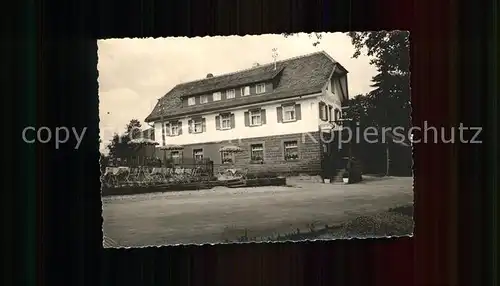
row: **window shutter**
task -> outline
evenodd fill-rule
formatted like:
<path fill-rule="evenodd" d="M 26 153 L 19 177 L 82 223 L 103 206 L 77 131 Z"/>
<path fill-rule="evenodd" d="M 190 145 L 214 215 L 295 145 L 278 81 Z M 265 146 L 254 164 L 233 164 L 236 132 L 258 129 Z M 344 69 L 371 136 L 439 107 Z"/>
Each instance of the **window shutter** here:
<path fill-rule="evenodd" d="M 276 108 L 277 110 L 277 122 L 279 123 L 283 122 L 283 108 L 280 106 Z"/>
<path fill-rule="evenodd" d="M 220 130 L 221 128 L 221 123 L 220 119 L 221 119 L 219 115 L 218 114 L 215 118 L 216 130 Z"/>
<path fill-rule="evenodd" d="M 202 132 L 206 132 L 206 119 L 204 118 L 202 118 Z"/>
<path fill-rule="evenodd" d="M 188 133 L 193 133 L 193 120 L 188 120 Z"/>
<path fill-rule="evenodd" d="M 248 126 L 250 125 L 249 112 L 247 111 L 248 112 L 244 112 L 244 118 L 245 126 L 249 127 Z"/>
<path fill-rule="evenodd" d="M 321 102 L 318 104 L 319 108 L 319 116 L 321 120 L 325 120 L 324 115 L 324 108 L 325 104 L 322 102 Z"/>
<path fill-rule="evenodd" d="M 262 125 L 266 124 L 266 111 L 265 109 L 261 109 L 261 121 Z"/>
<path fill-rule="evenodd" d="M 170 125 L 171 124 L 167 123 L 164 125 L 165 131 L 166 136 L 170 136 Z"/>
<path fill-rule="evenodd" d="M 182 123 L 180 120 L 178 123 L 178 135 L 182 135 L 182 130 L 183 132 L 182 127 Z"/>
<path fill-rule="evenodd" d="M 296 104 L 295 107 L 295 114 L 296 120 L 301 120 L 301 106 L 300 104 Z"/>
<path fill-rule="evenodd" d="M 333 106 L 329 105 L 328 108 L 328 112 L 329 120 L 332 121 L 333 115 L 332 117 L 333 113 Z M 335 120 L 337 119 L 336 117 Z"/>
<path fill-rule="evenodd" d="M 231 128 L 235 128 L 235 117 L 234 113 L 231 113 L 230 116 Z"/>

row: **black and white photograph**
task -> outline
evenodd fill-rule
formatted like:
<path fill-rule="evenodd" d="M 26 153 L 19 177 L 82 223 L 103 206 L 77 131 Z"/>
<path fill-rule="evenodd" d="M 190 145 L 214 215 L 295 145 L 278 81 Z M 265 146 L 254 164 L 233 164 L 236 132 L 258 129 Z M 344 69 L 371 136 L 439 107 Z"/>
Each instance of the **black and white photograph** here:
<path fill-rule="evenodd" d="M 411 124 L 409 33 L 405 31 L 375 31 L 371 32 L 274 34 L 235 36 L 106 39 L 98 41 L 100 155 L 103 228 L 103 247 L 108 248 L 161 246 L 169 245 L 322 240 L 408 236 L 413 234 L 413 130 Z"/>

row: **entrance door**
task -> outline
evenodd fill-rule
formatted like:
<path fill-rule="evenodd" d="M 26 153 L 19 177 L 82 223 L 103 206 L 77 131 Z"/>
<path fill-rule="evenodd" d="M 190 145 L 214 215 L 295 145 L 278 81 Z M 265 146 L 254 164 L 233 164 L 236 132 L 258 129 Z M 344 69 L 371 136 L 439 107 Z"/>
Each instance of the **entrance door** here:
<path fill-rule="evenodd" d="M 333 179 L 338 171 L 338 153 L 339 155 L 338 148 L 338 139 L 330 133 L 323 133 L 321 138 L 323 139 L 321 144 L 322 152 L 322 167 L 323 177 Z"/>

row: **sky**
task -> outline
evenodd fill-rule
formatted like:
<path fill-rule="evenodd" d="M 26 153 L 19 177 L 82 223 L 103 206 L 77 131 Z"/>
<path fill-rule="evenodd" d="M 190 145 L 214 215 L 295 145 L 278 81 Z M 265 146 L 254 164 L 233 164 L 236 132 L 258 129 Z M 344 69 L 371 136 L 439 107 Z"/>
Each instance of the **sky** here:
<path fill-rule="evenodd" d="M 215 76 L 249 68 L 255 63 L 265 64 L 273 62 L 272 49 L 277 48 L 278 61 L 323 50 L 348 70 L 348 87 L 350 96 L 368 93 L 371 89 L 371 79 L 376 73 L 376 68 L 369 63 L 370 59 L 364 53 L 356 59 L 352 58 L 354 50 L 349 37 L 343 33 L 323 33 L 319 45 L 313 46 L 315 38 L 303 33 L 286 37 L 282 35 L 228 36 L 207 37 L 133 38 L 98 40 L 98 50 L 100 135 L 102 142 L 99 150 L 106 153 L 105 147 L 114 134 L 123 132 L 127 123 L 132 119 L 139 119 L 144 129 L 150 128 L 144 121 L 154 107 L 158 99 L 179 83 L 205 78 L 209 72 Z"/>

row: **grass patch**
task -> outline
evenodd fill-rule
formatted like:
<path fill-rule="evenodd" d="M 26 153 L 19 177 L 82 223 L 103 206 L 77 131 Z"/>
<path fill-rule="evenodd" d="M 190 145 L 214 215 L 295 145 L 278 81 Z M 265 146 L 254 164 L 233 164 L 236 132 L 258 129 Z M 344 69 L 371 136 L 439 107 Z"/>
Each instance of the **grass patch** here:
<path fill-rule="evenodd" d="M 342 227 L 338 230 L 328 234 L 332 236 L 343 238 L 379 236 L 399 236 L 413 234 L 413 217 L 389 211 L 372 216 L 361 216 L 342 225 Z"/>
<path fill-rule="evenodd" d="M 389 236 L 403 236 L 413 234 L 413 229 L 414 225 L 413 218 L 413 205 L 405 205 L 392 208 L 388 210 L 374 215 L 360 216 L 354 219 L 339 225 L 331 226 L 326 225 L 320 228 L 311 225 L 308 231 L 301 231 L 298 229 L 289 233 L 279 234 L 267 237 L 252 237 L 249 230 L 241 230 L 245 233 L 234 241 L 225 240 L 225 242 L 254 242 L 277 241 L 296 241 L 310 239 L 334 239 L 359 238 Z"/>
<path fill-rule="evenodd" d="M 414 208 L 413 204 L 408 205 L 400 206 L 389 209 L 389 212 L 399 213 L 400 214 L 408 216 L 413 217 L 413 214 Z"/>

